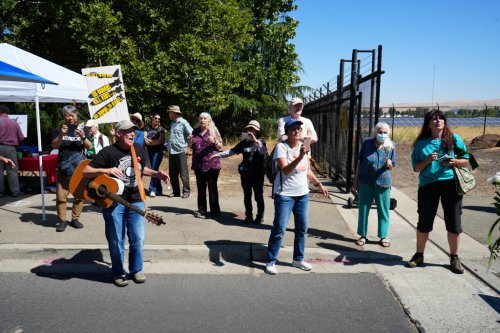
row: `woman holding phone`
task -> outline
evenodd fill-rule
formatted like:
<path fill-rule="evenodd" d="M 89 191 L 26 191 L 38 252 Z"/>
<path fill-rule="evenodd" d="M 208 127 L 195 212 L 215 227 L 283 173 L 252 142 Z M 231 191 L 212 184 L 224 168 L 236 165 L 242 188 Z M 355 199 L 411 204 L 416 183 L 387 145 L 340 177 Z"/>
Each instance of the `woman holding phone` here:
<path fill-rule="evenodd" d="M 245 128 L 246 132 L 242 132 L 242 140 L 236 146 L 231 149 L 212 155 L 211 159 L 229 157 L 236 154 L 243 154 L 243 159 L 238 168 L 241 179 L 241 184 L 244 194 L 245 216 L 244 223 L 249 224 L 250 223 L 259 224 L 263 223 L 264 209 L 263 187 L 265 171 L 265 160 L 267 149 L 264 141 L 260 137 L 260 126 L 259 122 L 255 120 L 251 120 Z M 252 192 L 253 191 L 257 207 L 257 214 L 255 220 L 253 219 Z"/>

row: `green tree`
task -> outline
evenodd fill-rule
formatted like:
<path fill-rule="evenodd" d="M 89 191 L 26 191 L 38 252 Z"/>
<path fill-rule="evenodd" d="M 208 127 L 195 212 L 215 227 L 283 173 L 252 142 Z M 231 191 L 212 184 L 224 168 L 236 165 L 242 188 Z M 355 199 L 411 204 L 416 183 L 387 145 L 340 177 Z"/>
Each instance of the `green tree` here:
<path fill-rule="evenodd" d="M 286 109 L 285 95 L 299 92 L 297 72 L 301 69 L 292 42 L 298 22 L 287 14 L 297 8 L 291 0 L 173 0 L 166 2 L 147 0 L 92 0 L 28 1 L 4 0 L 0 4 L 1 39 L 75 71 L 80 72 L 81 68 L 120 64 L 123 72 L 128 106 L 131 112 L 140 112 L 147 116 L 152 113 L 164 114 L 167 104 L 179 104 L 192 122 L 201 111 L 210 111 L 221 124 L 221 130 L 229 133 L 236 127 L 240 128 L 249 118 L 273 117 Z"/>

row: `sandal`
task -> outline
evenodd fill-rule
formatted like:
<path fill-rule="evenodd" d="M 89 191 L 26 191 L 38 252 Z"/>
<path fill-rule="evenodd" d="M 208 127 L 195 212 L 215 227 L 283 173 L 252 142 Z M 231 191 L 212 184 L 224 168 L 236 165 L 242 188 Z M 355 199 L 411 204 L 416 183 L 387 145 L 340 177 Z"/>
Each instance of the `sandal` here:
<path fill-rule="evenodd" d="M 355 241 L 355 244 L 359 246 L 362 246 L 366 244 L 367 242 L 367 241 L 366 237 L 362 237 L 364 236 L 361 237 Z"/>
<path fill-rule="evenodd" d="M 378 243 L 380 246 L 385 247 L 390 247 L 391 243 L 390 244 L 390 239 L 386 238 L 381 238 L 379 242 Z"/>

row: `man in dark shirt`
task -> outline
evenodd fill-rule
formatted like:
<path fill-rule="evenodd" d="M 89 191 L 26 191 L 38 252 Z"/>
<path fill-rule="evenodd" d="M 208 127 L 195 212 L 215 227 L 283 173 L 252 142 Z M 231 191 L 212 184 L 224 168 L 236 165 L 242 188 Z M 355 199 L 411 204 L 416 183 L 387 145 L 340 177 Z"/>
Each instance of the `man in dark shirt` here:
<path fill-rule="evenodd" d="M 17 147 L 24 138 L 23 134 L 18 123 L 10 119 L 8 115 L 9 111 L 8 107 L 4 105 L 0 105 L 0 128 L 2 129 L 0 132 L 0 156 L 4 157 L 14 162 L 14 167 L 8 168 L 6 169 L 8 182 L 10 190 L 12 196 L 16 197 L 25 194 L 20 191 L 18 178 Z M 0 162 L 0 196 L 2 196 L 4 191 L 4 164 Z"/>
<path fill-rule="evenodd" d="M 64 167 L 71 161 L 75 164 L 84 160 L 84 149 L 92 149 L 92 144 L 89 138 L 89 134 L 83 125 L 79 126 L 78 121 L 78 112 L 75 106 L 69 105 L 65 105 L 62 111 L 65 121 L 63 125 L 53 131 L 52 149 L 58 149 L 58 169 L 56 175 L 56 202 L 57 214 L 59 223 L 56 229 L 57 233 L 65 231 L 67 224 L 66 218 L 67 204 L 67 199 L 70 192 L 69 185 L 72 174 L 71 168 Z M 76 199 L 75 197 L 72 208 L 72 217 L 70 225 L 78 229 L 84 226 L 79 220 L 83 207 L 83 199 Z"/>
<path fill-rule="evenodd" d="M 114 144 L 103 148 L 84 169 L 82 173 L 84 177 L 93 178 L 104 174 L 118 179 L 124 183 L 124 190 L 121 196 L 127 201 L 141 210 L 146 209 L 143 199 L 146 195 L 141 196 L 139 184 L 141 171 L 143 175 L 150 176 L 168 183 L 169 177 L 166 172 L 153 170 L 149 167 L 148 155 L 141 145 L 134 142 L 137 126 L 129 120 L 121 120 L 115 127 L 117 140 Z M 145 236 L 145 222 L 143 216 L 120 203 L 115 203 L 109 207 L 102 210 L 105 222 L 105 227 L 112 264 L 112 273 L 113 283 L 120 288 L 128 285 L 127 275 L 136 283 L 145 283 L 146 277 L 142 271 L 143 265 L 143 247 Z M 125 235 L 129 236 L 129 276 L 124 266 Z M 137 167 L 139 175 L 136 179 L 132 157 L 132 146 L 136 153 Z"/>

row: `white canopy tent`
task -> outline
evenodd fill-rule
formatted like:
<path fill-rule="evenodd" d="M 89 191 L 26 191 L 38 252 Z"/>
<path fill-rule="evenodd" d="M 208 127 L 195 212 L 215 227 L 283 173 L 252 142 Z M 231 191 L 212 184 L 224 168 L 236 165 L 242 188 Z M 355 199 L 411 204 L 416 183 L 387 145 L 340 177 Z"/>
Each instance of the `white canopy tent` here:
<path fill-rule="evenodd" d="M 57 85 L 47 85 L 38 83 L 26 82 L 0 81 L 0 102 L 35 102 L 36 108 L 37 137 L 39 154 L 40 183 L 42 198 L 42 220 L 45 221 L 45 208 L 43 178 L 42 159 L 42 150 L 40 124 L 40 116 L 39 103 L 71 103 L 74 101 L 80 103 L 87 103 L 88 95 L 88 90 L 84 76 L 23 50 L 6 43 L 0 43 L 0 60 L 6 63 L 29 72 L 35 73 L 53 82 L 57 83 Z"/>

